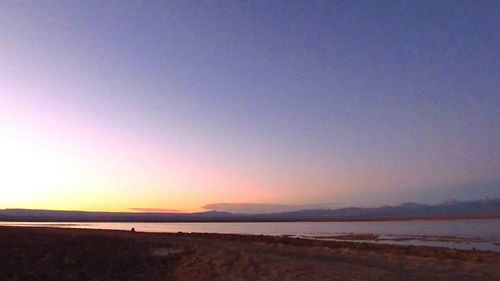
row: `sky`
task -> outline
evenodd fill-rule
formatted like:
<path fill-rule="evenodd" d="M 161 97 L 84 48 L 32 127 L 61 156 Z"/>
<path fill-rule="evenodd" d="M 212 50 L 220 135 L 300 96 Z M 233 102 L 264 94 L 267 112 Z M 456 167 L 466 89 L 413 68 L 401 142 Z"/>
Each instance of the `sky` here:
<path fill-rule="evenodd" d="M 477 199 L 500 194 L 500 2 L 494 1 L 0 1 L 0 208 L 23 208 L 116 211 L 160 210 L 190 212 L 226 206 L 271 210 L 310 207 L 375 206 L 413 201 L 428 202 L 451 199 Z"/>

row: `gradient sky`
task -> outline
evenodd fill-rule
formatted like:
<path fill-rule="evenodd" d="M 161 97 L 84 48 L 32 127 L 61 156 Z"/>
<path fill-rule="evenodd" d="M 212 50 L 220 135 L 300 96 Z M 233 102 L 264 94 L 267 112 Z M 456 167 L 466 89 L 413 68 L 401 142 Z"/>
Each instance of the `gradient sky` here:
<path fill-rule="evenodd" d="M 0 208 L 31 208 L 123 211 L 136 208 L 196 211 L 211 203 L 259 203 L 289 205 L 332 206 L 397 204 L 407 200 L 431 201 L 444 198 L 496 196 L 500 191 L 500 1 L 126 1 L 0 1 Z"/>

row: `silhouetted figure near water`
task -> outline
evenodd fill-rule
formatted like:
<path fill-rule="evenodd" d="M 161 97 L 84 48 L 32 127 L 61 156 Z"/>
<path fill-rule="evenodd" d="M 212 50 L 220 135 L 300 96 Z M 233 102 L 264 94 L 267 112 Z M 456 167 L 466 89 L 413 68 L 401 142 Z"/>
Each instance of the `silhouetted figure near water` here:
<path fill-rule="evenodd" d="M 135 232 L 135 228 L 133 228 L 132 227 L 131 232 Z"/>

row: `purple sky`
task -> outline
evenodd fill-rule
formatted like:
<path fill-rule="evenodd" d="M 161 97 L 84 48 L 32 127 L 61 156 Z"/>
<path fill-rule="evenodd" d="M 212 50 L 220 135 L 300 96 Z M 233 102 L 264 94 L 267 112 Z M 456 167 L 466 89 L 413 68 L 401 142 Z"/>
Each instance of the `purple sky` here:
<path fill-rule="evenodd" d="M 409 200 L 428 202 L 452 198 L 467 199 L 500 196 L 500 6 L 498 1 L 74 1 L 1 1 L 0 6 L 0 134 L 1 172 L 9 176 L 0 178 L 0 207 L 106 210 L 126 210 L 130 208 L 197 210 L 211 203 L 256 203 L 310 206 L 333 206 L 394 204 Z"/>

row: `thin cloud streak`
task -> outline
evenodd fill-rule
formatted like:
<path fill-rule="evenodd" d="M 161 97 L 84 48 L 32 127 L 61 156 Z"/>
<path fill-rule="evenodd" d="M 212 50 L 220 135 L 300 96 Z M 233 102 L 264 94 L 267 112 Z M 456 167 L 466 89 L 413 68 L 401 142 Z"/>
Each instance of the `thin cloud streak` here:
<path fill-rule="evenodd" d="M 202 208 L 206 210 L 224 212 L 236 213 L 251 214 L 274 213 L 294 211 L 309 209 L 329 209 L 334 208 L 334 204 L 325 204 L 303 205 L 297 205 L 275 204 L 253 203 L 214 203 L 205 205 Z"/>
<path fill-rule="evenodd" d="M 153 208 L 129 208 L 129 210 L 140 212 L 149 213 L 182 213 L 182 211 L 174 209 Z"/>

